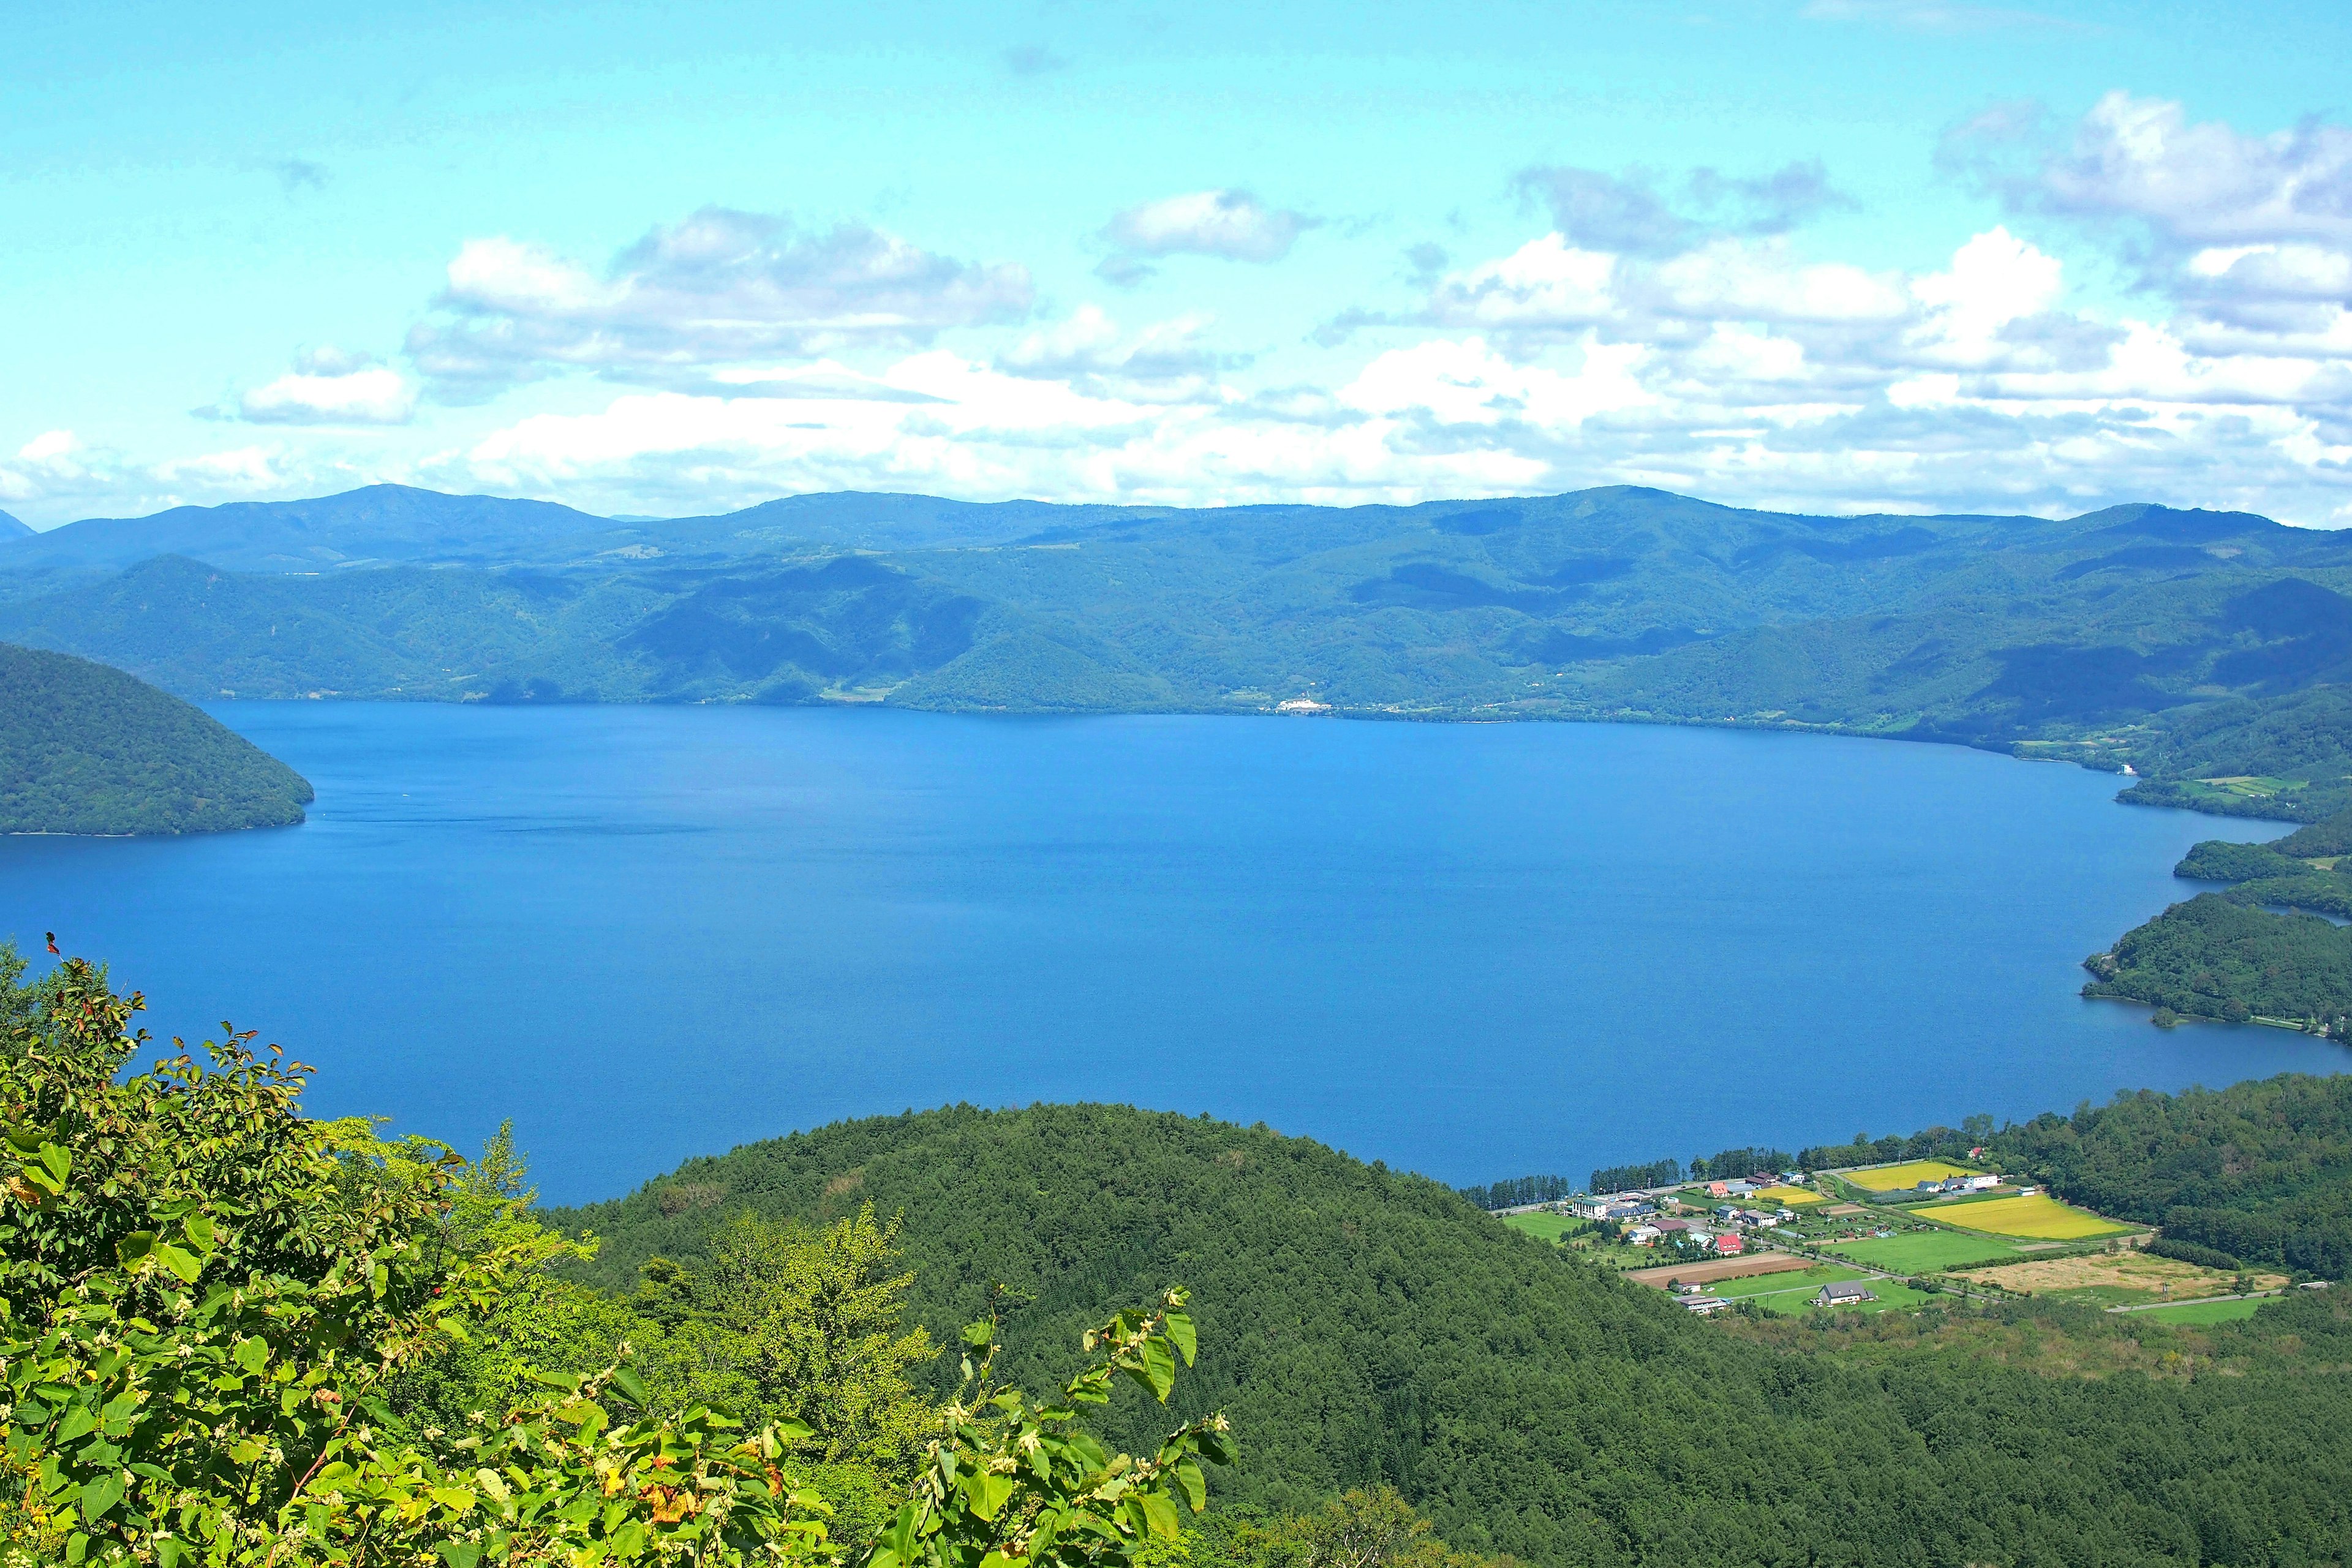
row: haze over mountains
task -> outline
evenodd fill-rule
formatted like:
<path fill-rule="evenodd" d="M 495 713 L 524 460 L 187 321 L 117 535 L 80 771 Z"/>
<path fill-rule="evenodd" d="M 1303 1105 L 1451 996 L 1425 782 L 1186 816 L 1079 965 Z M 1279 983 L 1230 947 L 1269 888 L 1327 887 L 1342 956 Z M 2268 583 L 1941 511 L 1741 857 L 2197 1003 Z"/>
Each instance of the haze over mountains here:
<path fill-rule="evenodd" d="M 111 662 L 181 694 L 514 700 L 856 700 L 953 710 L 1254 711 L 1304 693 L 1343 710 L 1419 716 L 1603 717 L 1793 723 L 2000 745 L 2042 742 L 2115 766 L 2240 703 L 2331 702 L 2352 661 L 2352 534 L 2292 529 L 2253 514 L 2128 504 L 2063 521 L 1979 515 L 1824 517 L 1752 511 L 1628 486 L 1544 497 L 1359 507 L 1121 508 L 852 493 L 793 497 L 720 517 L 620 522 L 555 505 L 381 486 L 310 501 L 176 509 L 147 519 L 97 519 L 0 543 L 0 638 Z"/>

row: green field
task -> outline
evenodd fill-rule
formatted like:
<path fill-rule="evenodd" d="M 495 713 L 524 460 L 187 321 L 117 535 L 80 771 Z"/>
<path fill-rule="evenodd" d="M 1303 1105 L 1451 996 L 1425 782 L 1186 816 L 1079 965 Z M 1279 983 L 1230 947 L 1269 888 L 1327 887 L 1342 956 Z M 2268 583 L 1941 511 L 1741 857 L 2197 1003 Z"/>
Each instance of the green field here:
<path fill-rule="evenodd" d="M 1823 1248 L 1869 1266 L 1910 1274 L 1969 1266 L 2014 1261 L 2025 1256 L 2004 1243 L 1993 1239 L 1939 1230 L 1902 1234 L 1891 1237 L 1832 1244 Z"/>
<path fill-rule="evenodd" d="M 1550 1241 L 1559 1241 L 1570 1236 L 1595 1228 L 1592 1222 L 1571 1215 L 1537 1212 L 1502 1216 L 1503 1223 L 1514 1229 Z"/>
<path fill-rule="evenodd" d="M 2263 1299 L 2237 1299 L 2184 1303 L 2152 1309 L 2130 1315 L 2135 1318 L 2145 1318 L 2170 1323 L 2202 1324 L 2242 1320 L 2252 1316 L 2263 1303 Z"/>

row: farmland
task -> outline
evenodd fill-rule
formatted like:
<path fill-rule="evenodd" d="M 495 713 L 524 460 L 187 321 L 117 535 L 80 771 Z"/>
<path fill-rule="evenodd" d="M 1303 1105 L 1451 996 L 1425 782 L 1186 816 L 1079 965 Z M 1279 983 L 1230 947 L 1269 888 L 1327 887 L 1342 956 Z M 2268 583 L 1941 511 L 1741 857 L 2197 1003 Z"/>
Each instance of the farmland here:
<path fill-rule="evenodd" d="M 2118 1252 L 2025 1260 L 1999 1267 L 1969 1269 L 1962 1277 L 1977 1283 L 1994 1286 L 2013 1293 L 2052 1297 L 2103 1306 L 2138 1305 L 2168 1299 L 2176 1300 L 2221 1296 L 2237 1289 L 2237 1275 L 2127 1249 Z M 2258 1289 L 2276 1289 L 2287 1283 L 2284 1275 L 2263 1274 L 2252 1280 Z"/>
<path fill-rule="evenodd" d="M 2071 1206 L 2047 1195 L 2040 1194 L 1933 1205 L 1915 1210 L 1916 1214 L 1957 1227 L 2002 1236 L 2034 1239 L 2075 1240 L 2124 1234 L 2134 1228 Z"/>
<path fill-rule="evenodd" d="M 1863 1169 L 1845 1173 L 1843 1179 L 1866 1192 L 1908 1192 L 1923 1181 L 1937 1181 L 1977 1173 L 1966 1167 L 1938 1160 L 1921 1160 L 1895 1165 Z"/>
<path fill-rule="evenodd" d="M 1571 1215 L 1538 1211 L 1500 1216 L 1505 1224 L 1512 1228 L 1548 1241 L 1561 1242 L 1570 1237 L 1594 1228 L 1592 1222 Z"/>
<path fill-rule="evenodd" d="M 2000 1241 L 1937 1229 L 1831 1245 L 1825 1249 L 1873 1268 L 1907 1274 L 2017 1260 L 2023 1255 Z"/>
<path fill-rule="evenodd" d="M 1775 1185 L 1761 1189 L 1755 1195 L 1758 1200 L 1793 1207 L 1824 1202 L 1822 1194 L 1806 1188 L 1785 1185 Z"/>
<path fill-rule="evenodd" d="M 2202 1325 L 2243 1320 L 2250 1317 L 2265 1303 L 2261 1299 L 2226 1299 L 2215 1300 L 2194 1301 L 2151 1309 L 2133 1316 L 2172 1324 Z"/>

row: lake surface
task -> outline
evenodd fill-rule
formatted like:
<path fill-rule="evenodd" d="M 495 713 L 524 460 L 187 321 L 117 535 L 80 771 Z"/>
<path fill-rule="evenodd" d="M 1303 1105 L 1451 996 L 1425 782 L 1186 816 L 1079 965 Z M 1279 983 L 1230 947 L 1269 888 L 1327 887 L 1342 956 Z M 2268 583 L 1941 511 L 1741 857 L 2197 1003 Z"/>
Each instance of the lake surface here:
<path fill-rule="evenodd" d="M 835 710 L 219 704 L 212 711 L 312 779 L 320 799 L 303 827 L 177 840 L 0 839 L 0 930 L 35 949 L 47 928 L 147 994 L 158 1036 L 255 1027 L 319 1068 L 314 1111 L 375 1111 L 469 1149 L 509 1116 L 550 1202 L 613 1196 L 687 1157 L 840 1118 L 951 1102 L 1114 1100 L 1268 1124 L 1459 1184 L 1772 1142 L 1784 1146 L 2055 1109 L 2115 1091 L 2352 1066 L 2347 1048 L 2264 1027 L 2152 1029 L 2142 1008 L 2081 1001 L 2079 960 L 2189 890 L 2168 868 L 2199 837 L 2269 838 L 2280 826 L 2114 805 L 2115 778 L 1948 747 L 1725 731 L 1591 725 L 1435 725 L 1232 718 L 1000 719 Z"/>

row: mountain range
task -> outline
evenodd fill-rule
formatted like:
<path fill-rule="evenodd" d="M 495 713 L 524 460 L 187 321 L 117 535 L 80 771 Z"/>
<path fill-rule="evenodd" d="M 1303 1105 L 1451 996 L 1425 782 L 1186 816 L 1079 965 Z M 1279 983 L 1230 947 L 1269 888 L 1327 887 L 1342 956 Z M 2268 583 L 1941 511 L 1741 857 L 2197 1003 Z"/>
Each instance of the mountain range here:
<path fill-rule="evenodd" d="M 1125 508 L 853 493 L 792 497 L 720 517 L 620 521 L 548 504 L 381 486 L 315 500 L 177 509 L 147 519 L 98 519 L 0 543 L 0 637 L 114 663 L 179 694 L 560 701 L 870 701 L 956 710 L 1255 711 L 1303 695 L 1344 712 L 1416 717 L 1558 717 L 1798 725 L 2042 751 L 2108 767 L 2160 760 L 2174 773 L 2232 765 L 2184 738 L 2237 734 L 2284 705 L 2298 707 L 2298 741 L 2266 740 L 2274 790 L 2342 787 L 2347 775 L 2339 685 L 2352 668 L 2352 534 L 2296 529 L 2249 513 L 2126 504 L 2065 520 L 1978 515 L 1826 517 L 1744 510 L 1631 486 L 1539 497 L 1353 507 Z"/>

